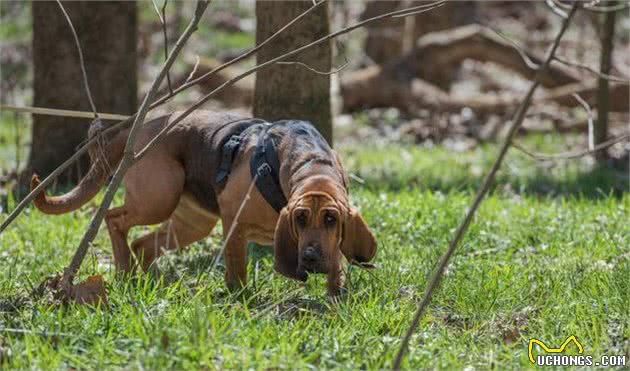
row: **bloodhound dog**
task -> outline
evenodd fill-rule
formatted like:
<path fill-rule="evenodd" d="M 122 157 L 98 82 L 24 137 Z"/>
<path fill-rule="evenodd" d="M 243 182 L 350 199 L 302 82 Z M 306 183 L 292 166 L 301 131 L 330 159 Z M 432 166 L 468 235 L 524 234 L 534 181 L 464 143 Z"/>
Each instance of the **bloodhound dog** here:
<path fill-rule="evenodd" d="M 247 275 L 246 242 L 251 241 L 274 247 L 274 267 L 280 274 L 305 282 L 309 273 L 326 273 L 328 293 L 335 296 L 343 286 L 342 255 L 351 263 L 366 264 L 375 256 L 377 245 L 374 236 L 357 210 L 350 205 L 348 197 L 348 180 L 337 154 L 308 122 L 300 121 L 282 121 L 270 125 L 260 120 L 243 118 L 209 111 L 197 111 L 169 129 L 165 136 L 128 170 L 124 178 L 125 192 L 124 205 L 108 210 L 105 219 L 112 245 L 115 266 L 119 271 L 130 272 L 140 265 L 145 271 L 165 250 L 184 247 L 209 235 L 217 221 L 221 218 L 224 238 L 234 226 L 224 251 L 226 285 L 232 289 L 244 286 Z M 33 202 L 45 214 L 61 214 L 76 210 L 95 196 L 121 160 L 129 128 L 110 137 L 99 155 L 91 149 L 92 166 L 86 175 L 74 189 L 60 196 L 48 196 L 42 191 Z M 139 151 L 178 114 L 170 114 L 145 123 L 138 133 L 134 151 Z M 160 223 L 160 227 L 128 244 L 127 237 L 131 227 Z M 254 163 L 254 157 L 262 153 L 261 167 Z M 31 189 L 40 184 L 36 174 L 32 180 Z"/>

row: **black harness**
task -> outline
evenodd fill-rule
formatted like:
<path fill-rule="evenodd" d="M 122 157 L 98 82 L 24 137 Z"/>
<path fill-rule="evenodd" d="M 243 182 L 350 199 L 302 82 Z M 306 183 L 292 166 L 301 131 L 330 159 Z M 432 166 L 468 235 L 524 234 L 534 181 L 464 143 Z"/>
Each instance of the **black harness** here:
<path fill-rule="evenodd" d="M 273 127 L 285 123 L 285 120 L 272 124 L 260 119 L 252 119 L 253 125 L 246 128 L 240 133 L 233 135 L 226 141 L 222 148 L 221 161 L 216 176 L 215 180 L 217 184 L 221 184 L 226 181 L 231 171 L 231 167 L 241 145 L 247 135 L 251 132 L 250 128 L 262 126 L 257 143 L 250 161 L 250 173 L 255 182 L 256 187 L 265 199 L 278 213 L 288 204 L 279 182 L 280 163 L 276 149 L 276 144 L 273 137 L 268 134 L 269 130 Z"/>

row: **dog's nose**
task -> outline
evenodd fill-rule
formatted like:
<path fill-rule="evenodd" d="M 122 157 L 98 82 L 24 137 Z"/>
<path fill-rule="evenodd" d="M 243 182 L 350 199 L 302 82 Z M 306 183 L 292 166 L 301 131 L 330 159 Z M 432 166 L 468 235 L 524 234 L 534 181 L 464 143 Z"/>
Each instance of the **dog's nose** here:
<path fill-rule="evenodd" d="M 307 246 L 305 250 L 303 255 L 303 259 L 305 263 L 312 263 L 316 262 L 319 258 L 319 255 L 315 247 L 311 246 Z"/>

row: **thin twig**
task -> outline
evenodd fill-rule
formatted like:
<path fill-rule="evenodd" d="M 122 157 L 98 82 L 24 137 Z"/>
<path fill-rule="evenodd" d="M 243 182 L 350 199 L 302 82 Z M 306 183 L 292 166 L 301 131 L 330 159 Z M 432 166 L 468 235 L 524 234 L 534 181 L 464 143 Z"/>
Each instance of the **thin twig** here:
<path fill-rule="evenodd" d="M 575 159 L 598 152 L 599 151 L 605 149 L 626 139 L 630 139 L 630 134 L 626 133 L 612 138 L 595 146 L 591 149 L 581 150 L 583 151 L 568 152 L 553 154 L 536 153 L 528 150 L 520 143 L 513 141 L 512 145 L 520 151 L 536 160 L 541 161 L 566 160 Z"/>
<path fill-rule="evenodd" d="M 111 180 L 108 186 L 103 200 L 93 217 L 74 255 L 70 264 L 64 271 L 61 286 L 67 293 L 72 284 L 72 281 L 78 270 L 87 252 L 89 246 L 95 237 L 106 213 L 122 180 L 125 173 L 133 162 L 134 152 L 134 146 L 137 134 L 149 109 L 149 106 L 166 74 L 175 61 L 180 52 L 190 37 L 196 30 L 200 20 L 209 3 L 209 0 L 198 0 L 193 18 L 186 29 L 177 42 L 173 50 L 164 64 L 160 72 L 153 82 L 141 105 L 138 113 L 135 118 L 129 133 L 121 161 L 113 175 Z"/>
<path fill-rule="evenodd" d="M 194 66 L 191 72 L 187 78 L 184 83 L 187 83 L 192 80 L 198 69 L 200 63 L 200 59 L 198 55 L 196 55 L 196 58 Z"/>
<path fill-rule="evenodd" d="M 558 56 L 554 56 L 554 61 L 563 64 L 567 66 L 579 68 L 587 71 L 599 77 L 614 82 L 626 85 L 630 85 L 630 79 L 603 73 L 587 65 L 576 62 L 570 61 L 564 58 Z M 510 38 L 505 35 L 501 32 L 489 26 L 485 26 L 510 44 L 519 54 L 524 63 L 531 69 L 535 71 L 539 68 L 538 64 L 532 60 L 523 47 Z"/>
<path fill-rule="evenodd" d="M 594 150 L 594 132 L 593 117 L 592 110 L 590 106 L 581 96 L 576 93 L 573 93 L 572 96 L 582 105 L 585 110 L 587 114 L 588 134 L 588 146 L 589 150 Z"/>
<path fill-rule="evenodd" d="M 164 59 L 167 60 L 168 58 L 168 40 L 166 19 L 166 15 L 165 13 L 168 0 L 164 0 L 163 6 L 160 11 L 155 0 L 151 0 L 162 26 L 163 39 L 164 47 Z M 170 76 L 170 70 L 166 76 L 168 88 L 169 90 L 169 94 L 172 95 L 173 93 Z"/>
<path fill-rule="evenodd" d="M 597 4 L 601 2 L 596 0 L 589 3 L 583 5 L 583 9 L 594 12 L 598 12 L 605 13 L 614 12 L 626 9 L 626 8 L 630 7 L 630 3 L 626 2 L 621 4 L 609 6 L 597 6 Z M 555 5 L 565 10 L 569 10 L 571 7 L 571 5 L 565 4 L 560 1 L 554 0 Z"/>
<path fill-rule="evenodd" d="M 524 119 L 532 100 L 533 94 L 540 84 L 541 77 L 548 67 L 571 20 L 577 9 L 577 4 L 574 4 L 567 16 L 564 20 L 555 40 L 544 61 L 537 72 L 536 76 L 516 113 L 497 158 L 485 178 L 465 216 L 460 222 L 448 247 L 431 276 L 417 309 L 403 339 L 393 364 L 393 370 L 399 370 L 410 340 L 418 325 L 423 314 L 431 299 L 452 256 L 468 228 L 478 208 L 488 191 L 495 177 L 512 142 L 514 136 Z"/>
<path fill-rule="evenodd" d="M 341 66 L 337 68 L 334 68 L 328 71 L 321 71 L 314 68 L 305 63 L 297 61 L 290 61 L 286 62 L 277 62 L 277 64 L 288 65 L 298 65 L 303 67 L 317 74 L 324 75 L 331 75 L 339 72 L 346 68 L 348 66 L 348 62 L 346 62 Z"/>
<path fill-rule="evenodd" d="M 252 180 L 244 197 L 234 218 L 226 236 L 225 237 L 221 248 L 215 257 L 211 266 L 210 267 L 211 271 L 215 269 L 219 259 L 221 255 L 223 255 L 224 251 L 238 224 L 238 221 L 243 210 L 250 198 L 251 193 L 258 178 L 258 174 L 256 174 Z"/>
<path fill-rule="evenodd" d="M 546 3 L 549 7 L 554 13 L 562 18 L 566 19 L 568 15 L 563 9 L 561 5 L 562 5 L 553 0 L 545 0 Z"/>
<path fill-rule="evenodd" d="M 0 233 L 2 233 L 15 219 L 34 198 L 47 187 L 62 173 L 89 150 L 90 146 L 99 140 L 97 135 L 87 141 L 84 145 L 77 149 L 74 154 L 52 172 L 36 187 L 23 199 L 18 204 L 15 208 L 2 223 L 0 226 Z M 132 119 L 128 119 L 119 123 L 103 131 L 103 135 L 118 128 L 129 123 Z"/>
<path fill-rule="evenodd" d="M 624 3 L 612 6 L 587 6 L 583 7 L 587 10 L 595 12 L 607 13 L 610 12 L 616 12 L 622 10 L 624 10 L 630 8 L 630 3 L 626 2 Z"/>
<path fill-rule="evenodd" d="M 255 47 L 235 58 L 215 68 L 201 76 L 189 82 L 183 84 L 174 90 L 172 94 L 165 95 L 156 101 L 155 106 L 160 105 L 167 101 L 175 95 L 203 81 L 230 66 L 243 60 L 248 58 L 253 55 L 259 50 L 273 40 L 288 28 L 323 4 L 329 0 L 322 0 L 311 7 L 299 15 L 262 42 Z"/>
<path fill-rule="evenodd" d="M 533 61 L 524 49 L 513 40 L 505 35 L 501 32 L 489 26 L 485 26 L 496 34 L 509 43 L 519 54 L 521 58 L 526 65 L 528 67 L 534 71 L 539 70 L 539 64 Z"/>
<path fill-rule="evenodd" d="M 173 94 L 167 94 L 151 104 L 150 109 L 151 110 L 165 103 L 171 98 L 181 92 L 209 78 L 224 69 L 228 67 L 252 56 L 260 49 L 276 38 L 289 27 L 329 0 L 322 0 L 289 22 L 258 45 L 247 52 L 221 65 L 199 77 L 180 86 L 174 90 Z M 48 186 L 64 171 L 88 151 L 93 144 L 98 141 L 98 137 L 94 137 L 88 139 L 82 146 L 78 148 L 74 154 L 57 168 L 49 175 L 21 201 L 3 222 L 0 226 L 0 234 L 5 230 L 34 198 Z M 110 126 L 102 132 L 102 136 L 125 127 L 132 123 L 137 113 L 124 120 Z"/>
<path fill-rule="evenodd" d="M 337 42 L 337 48 L 340 50 L 344 57 L 344 64 L 339 67 L 330 69 L 329 71 L 321 71 L 312 67 L 305 63 L 297 61 L 277 62 L 277 64 L 288 65 L 298 65 L 303 67 L 317 74 L 324 75 L 330 75 L 338 73 L 344 69 L 349 65 L 349 61 L 345 52 L 345 48 L 341 42 Z"/>
<path fill-rule="evenodd" d="M 338 36 L 352 31 L 365 25 L 398 15 L 409 14 L 416 14 L 419 10 L 429 11 L 443 5 L 446 1 L 439 1 L 431 3 L 400 10 L 373 17 L 342 29 L 332 33 L 310 43 L 253 67 L 246 71 L 228 80 L 203 97 L 170 122 L 155 136 L 146 144 L 144 148 L 137 153 L 135 160 L 140 159 L 163 135 L 206 102 L 218 92 L 253 73 L 276 63 L 284 59 L 300 53 L 305 50 L 330 40 Z"/>
<path fill-rule="evenodd" d="M 77 33 L 69 16 L 62 4 L 60 0 L 56 0 L 68 23 L 74 38 L 76 46 L 78 51 L 80 62 L 80 66 L 82 73 L 83 81 L 87 96 L 95 118 L 96 120 L 98 117 L 98 113 L 92 97 L 91 91 L 89 85 L 83 54 L 82 50 Z"/>
<path fill-rule="evenodd" d="M 630 85 L 630 79 L 618 76 L 611 75 L 609 74 L 603 73 L 587 65 L 575 62 L 556 56 L 555 55 L 554 60 L 560 63 L 585 70 L 601 78 L 606 79 L 610 81 L 619 83 L 627 85 Z"/>
<path fill-rule="evenodd" d="M 20 106 L 4 105 L 0 104 L 0 110 L 5 110 L 17 112 L 45 115 L 65 117 L 86 118 L 94 118 L 94 112 L 46 108 L 27 106 Z M 126 120 L 131 116 L 98 112 L 98 117 L 103 120 Z"/>
<path fill-rule="evenodd" d="M 444 0 L 388 13 L 368 19 L 329 35 L 324 39 L 320 39 L 295 51 L 269 61 L 265 64 L 236 77 L 223 84 L 204 97 L 196 104 L 177 118 L 178 122 L 189 114 L 219 91 L 259 69 L 264 67 L 278 60 L 292 55 L 342 34 L 346 33 L 370 23 L 391 17 L 395 15 L 405 14 L 422 9 L 429 11 L 444 4 Z M 2 233 L 35 197 L 49 185 L 66 169 L 84 154 L 96 142 L 98 138 L 89 138 L 84 145 L 77 149 L 75 153 L 48 176 L 22 200 L 0 226 L 0 233 Z M 293 24 L 327 1 L 323 0 L 292 20 L 279 30 L 254 48 L 238 57 L 214 69 L 194 80 L 182 85 L 174 90 L 175 95 L 201 82 L 222 70 L 253 55 L 262 47 L 274 39 L 281 33 Z M 102 132 L 102 136 L 125 127 L 132 123 L 137 114 L 134 114 L 127 119 L 110 126 Z M 150 110 L 162 105 L 173 96 L 165 95 L 151 104 Z M 141 157 L 142 151 L 135 158 Z"/>

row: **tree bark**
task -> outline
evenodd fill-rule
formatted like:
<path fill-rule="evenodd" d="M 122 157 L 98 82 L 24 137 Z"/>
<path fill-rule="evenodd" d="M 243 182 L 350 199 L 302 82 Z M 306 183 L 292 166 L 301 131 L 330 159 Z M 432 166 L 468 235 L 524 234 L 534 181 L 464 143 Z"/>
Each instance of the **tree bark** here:
<path fill-rule="evenodd" d="M 597 107 L 597 119 L 594 132 L 594 144 L 596 145 L 606 141 L 608 134 L 609 91 L 609 81 L 601 76 L 598 80 Z M 601 40 L 600 72 L 604 74 L 609 74 L 611 67 L 611 60 L 614 43 L 614 36 L 616 12 L 606 12 Z M 595 157 L 600 162 L 605 161 L 608 157 L 607 150 L 597 151 Z M 606 4 L 615 6 L 617 1 L 613 1 Z"/>
<path fill-rule="evenodd" d="M 254 108 L 254 116 L 268 120 L 291 119 L 300 119 L 310 121 L 331 145 L 333 137 L 332 128 L 332 117 L 330 97 L 330 76 L 316 73 L 300 65 L 294 64 L 276 64 L 257 72 L 255 85 Z M 258 52 L 256 62 L 261 63 L 329 34 L 330 33 L 328 7 L 322 6 L 289 28 L 280 36 Z M 312 1 L 297 1 L 256 1 L 257 28 L 256 33 L 257 44 L 262 42 L 273 33 L 313 5 Z M 329 71 L 332 63 L 332 54 L 331 43 L 327 42 L 304 52 L 289 61 L 301 62 L 319 71 Z"/>
<path fill-rule="evenodd" d="M 137 102 L 136 53 L 137 14 L 135 2 L 94 2 L 86 1 L 76 2 L 64 1 L 63 4 L 75 27 L 84 55 L 89 84 L 97 110 L 129 115 L 135 112 Z M 91 111 L 83 83 L 78 51 L 69 26 L 56 2 L 32 2 L 33 33 L 34 89 L 34 106 Z M 90 120 L 49 116 L 33 115 L 32 145 L 26 172 L 35 172 L 44 176 L 52 172 L 56 167 L 73 154 L 77 146 L 86 138 Z M 88 166 L 89 159 L 85 155 L 77 166 L 69 169 L 59 178 L 59 182 L 67 184 L 75 183 Z"/>

